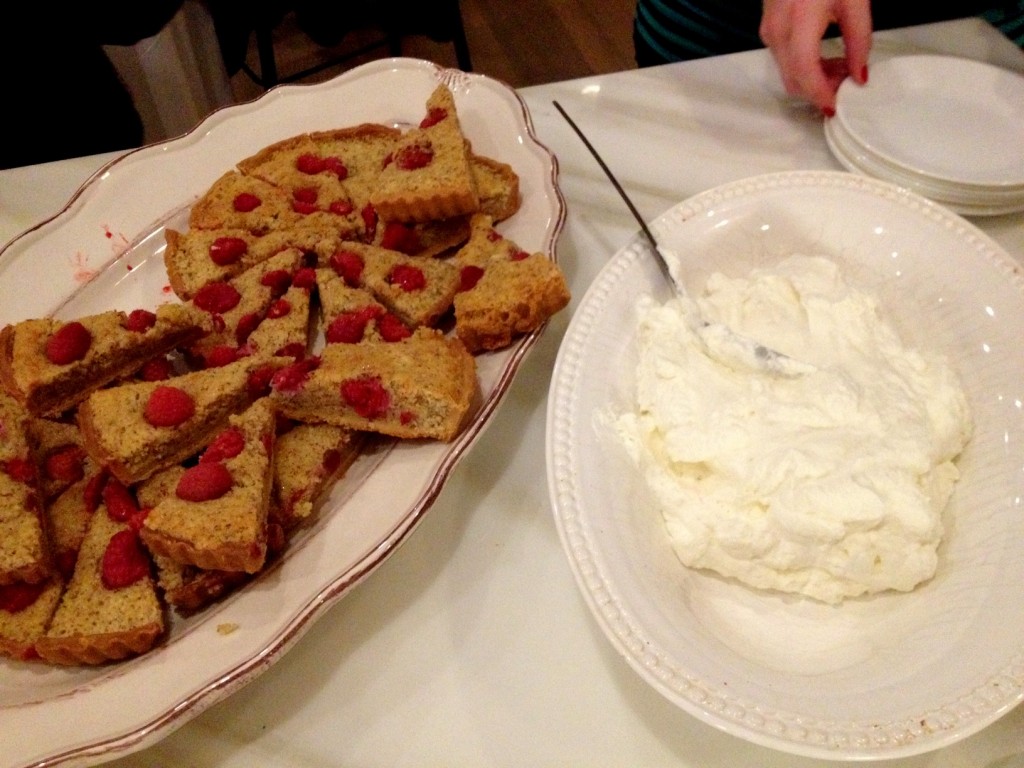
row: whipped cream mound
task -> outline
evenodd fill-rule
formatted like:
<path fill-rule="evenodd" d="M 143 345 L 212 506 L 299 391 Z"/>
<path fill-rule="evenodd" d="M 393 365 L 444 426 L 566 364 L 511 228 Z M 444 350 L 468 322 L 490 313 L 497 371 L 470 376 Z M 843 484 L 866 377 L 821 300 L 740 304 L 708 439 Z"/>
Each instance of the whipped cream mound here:
<path fill-rule="evenodd" d="M 723 356 L 690 316 L 694 303 L 681 298 L 660 305 L 648 296 L 638 307 L 639 363 L 636 372 L 635 410 L 616 416 L 614 428 L 642 474 L 664 519 L 673 549 L 686 566 L 711 570 L 754 587 L 799 594 L 833 604 L 850 597 L 890 590 L 909 591 L 935 574 L 943 528 L 942 515 L 959 475 L 954 462 L 971 436 L 972 424 L 966 397 L 955 373 L 943 357 L 906 348 L 892 327 L 881 319 L 876 300 L 846 284 L 836 264 L 820 257 L 792 256 L 773 268 L 759 270 L 740 280 L 714 274 L 696 301 L 705 320 L 723 324 L 801 362 L 798 375 L 778 375 Z"/>

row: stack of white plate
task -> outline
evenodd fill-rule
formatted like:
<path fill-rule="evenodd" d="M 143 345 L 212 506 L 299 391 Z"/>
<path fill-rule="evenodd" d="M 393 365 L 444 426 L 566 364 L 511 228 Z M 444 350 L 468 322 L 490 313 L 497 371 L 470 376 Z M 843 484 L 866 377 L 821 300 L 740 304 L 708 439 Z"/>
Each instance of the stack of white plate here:
<path fill-rule="evenodd" d="M 1024 76 L 985 63 L 948 56 L 918 55 L 888 59 L 871 67 L 869 82 L 862 86 L 846 80 L 838 91 L 835 117 L 825 121 L 825 138 L 837 160 L 847 169 L 897 184 L 967 216 L 997 215 L 1024 210 Z"/>

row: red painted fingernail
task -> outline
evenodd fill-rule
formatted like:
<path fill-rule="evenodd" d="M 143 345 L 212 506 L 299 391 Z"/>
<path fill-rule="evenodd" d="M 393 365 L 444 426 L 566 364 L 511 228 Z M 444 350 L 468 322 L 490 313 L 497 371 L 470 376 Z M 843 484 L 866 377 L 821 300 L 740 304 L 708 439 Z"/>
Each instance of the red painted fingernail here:
<path fill-rule="evenodd" d="M 828 106 L 822 109 L 824 116 L 828 118 L 831 118 L 835 116 L 835 108 Z"/>
<path fill-rule="evenodd" d="M 866 84 L 868 81 L 868 68 L 866 64 L 862 69 L 861 74 L 861 80 L 862 84 Z"/>

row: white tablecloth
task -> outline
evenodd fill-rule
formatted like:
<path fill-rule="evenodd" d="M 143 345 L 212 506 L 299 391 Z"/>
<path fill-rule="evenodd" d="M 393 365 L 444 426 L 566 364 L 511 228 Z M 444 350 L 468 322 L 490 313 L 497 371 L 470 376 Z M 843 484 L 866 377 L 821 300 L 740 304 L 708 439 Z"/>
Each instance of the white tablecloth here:
<path fill-rule="evenodd" d="M 760 748 L 718 731 L 679 710 L 643 682 L 608 644 L 579 594 L 555 530 L 545 478 L 545 406 L 552 365 L 575 303 L 553 323 L 529 357 L 490 428 L 458 468 L 432 510 L 408 541 L 368 579 L 322 618 L 285 657 L 247 687 L 201 714 L 151 748 L 116 760 L 114 766 L 217 766 L 228 768 L 323 766 L 664 766 L 716 768 L 829 765 Z M 550 103 L 558 98 L 610 162 L 648 220 L 688 196 L 729 180 L 771 171 L 841 168 L 828 152 L 817 113 L 784 97 L 768 53 L 757 51 L 653 69 L 593 77 L 523 89 L 540 139 L 557 154 L 569 213 L 557 255 L 578 300 L 605 261 L 636 234 L 636 225 L 585 149 Z M 56 212 L 83 181 L 113 154 L 0 172 L 0 243 Z M 985 24 L 972 20 L 883 33 L 875 44 L 875 59 L 905 50 L 955 52 L 1024 72 L 1024 55 Z M 1018 708 L 981 733 L 939 752 L 886 764 L 903 767 L 1020 768 L 1024 765 L 1024 706 Z M 974 220 L 1024 265 L 1024 214 Z"/>

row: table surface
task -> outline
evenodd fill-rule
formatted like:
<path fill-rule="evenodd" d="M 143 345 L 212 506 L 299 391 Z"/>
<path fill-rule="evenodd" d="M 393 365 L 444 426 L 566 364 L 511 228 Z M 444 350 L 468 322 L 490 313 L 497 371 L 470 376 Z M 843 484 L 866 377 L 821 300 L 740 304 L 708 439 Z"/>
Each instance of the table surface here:
<path fill-rule="evenodd" d="M 808 106 L 785 97 L 768 53 L 756 51 L 656 68 L 604 75 L 522 89 L 539 137 L 557 156 L 569 214 L 557 253 L 576 299 L 553 323 L 527 359 L 492 424 L 454 473 L 433 508 L 411 537 L 366 581 L 323 616 L 283 658 L 253 682 L 149 748 L 114 760 L 113 766 L 408 766 L 759 766 L 819 766 L 833 763 L 778 753 L 729 736 L 681 711 L 642 681 L 605 639 L 577 588 L 556 531 L 545 479 L 545 409 L 551 373 L 563 333 L 578 301 L 603 264 L 636 234 L 636 225 L 585 149 L 551 103 L 557 98 L 609 161 L 647 219 L 652 219 L 679 201 L 721 183 L 760 173 L 802 169 L 841 169 L 826 147 L 819 116 Z M 104 155 L 0 172 L 0 243 L 56 213 L 85 179 L 116 155 Z M 968 20 L 879 33 L 873 59 L 909 52 L 953 53 L 1024 72 L 1024 54 L 981 21 Z M 980 733 L 946 749 L 885 765 L 1024 768 L 1024 707 L 1019 707 Z M 974 219 L 975 223 L 1024 264 L 1024 214 Z"/>

